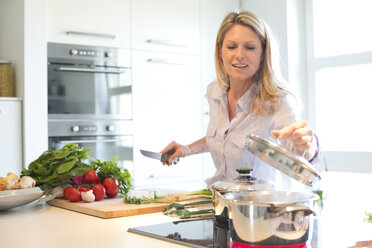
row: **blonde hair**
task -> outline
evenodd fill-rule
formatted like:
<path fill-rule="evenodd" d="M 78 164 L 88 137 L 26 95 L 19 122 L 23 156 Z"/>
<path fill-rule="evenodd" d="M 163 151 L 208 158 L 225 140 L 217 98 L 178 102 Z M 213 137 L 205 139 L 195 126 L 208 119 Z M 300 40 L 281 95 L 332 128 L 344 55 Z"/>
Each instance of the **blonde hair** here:
<path fill-rule="evenodd" d="M 262 19 L 261 19 L 252 12 L 245 11 L 240 13 L 235 12 L 229 13 L 224 19 L 219 29 L 216 40 L 215 53 L 215 63 L 218 83 L 222 89 L 229 89 L 229 76 L 224 68 L 222 59 L 220 53 L 226 33 L 235 25 L 240 25 L 251 28 L 258 36 L 261 42 L 262 48 L 262 62 L 255 75 L 255 84 L 257 84 L 255 88 L 253 104 L 251 106 L 250 112 L 254 115 L 263 115 L 273 113 L 276 109 L 277 103 L 281 94 L 290 92 L 284 88 L 284 82 L 280 78 L 280 71 L 274 60 L 275 56 L 275 40 L 269 28 Z"/>

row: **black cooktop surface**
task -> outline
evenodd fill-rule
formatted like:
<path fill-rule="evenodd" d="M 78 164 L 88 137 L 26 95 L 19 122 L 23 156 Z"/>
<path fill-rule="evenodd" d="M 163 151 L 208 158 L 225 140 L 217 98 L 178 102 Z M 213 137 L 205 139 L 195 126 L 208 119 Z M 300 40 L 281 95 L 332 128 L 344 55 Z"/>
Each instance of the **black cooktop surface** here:
<path fill-rule="evenodd" d="M 184 245 L 190 247 L 194 247 L 203 248 L 208 247 L 219 248 L 230 247 L 226 235 L 228 236 L 228 231 L 223 228 L 216 227 L 214 218 L 203 219 L 179 221 L 172 222 L 131 228 L 127 231 L 166 241 Z M 314 220 L 313 227 L 313 233 L 311 242 L 304 247 L 308 248 L 315 248 L 322 247 L 318 244 L 317 229 L 317 220 Z"/>
<path fill-rule="evenodd" d="M 155 238 L 192 247 L 213 247 L 213 230 L 214 218 L 208 218 L 206 219 L 189 220 L 183 221 L 178 221 L 138 227 L 128 229 L 128 232 L 131 232 Z"/>

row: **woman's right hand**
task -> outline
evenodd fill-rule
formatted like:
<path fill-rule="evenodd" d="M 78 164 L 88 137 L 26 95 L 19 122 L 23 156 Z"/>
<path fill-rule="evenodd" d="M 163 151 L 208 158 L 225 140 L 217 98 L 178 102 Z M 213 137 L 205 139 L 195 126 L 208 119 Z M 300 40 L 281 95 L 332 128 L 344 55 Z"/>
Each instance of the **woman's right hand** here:
<path fill-rule="evenodd" d="M 163 165 L 167 165 L 170 166 L 174 160 L 178 157 L 184 157 L 189 155 L 192 154 L 191 151 L 190 147 L 186 145 L 182 145 L 177 143 L 174 141 L 173 141 L 167 145 L 160 153 L 166 153 L 171 155 L 168 161 L 163 163 Z"/>

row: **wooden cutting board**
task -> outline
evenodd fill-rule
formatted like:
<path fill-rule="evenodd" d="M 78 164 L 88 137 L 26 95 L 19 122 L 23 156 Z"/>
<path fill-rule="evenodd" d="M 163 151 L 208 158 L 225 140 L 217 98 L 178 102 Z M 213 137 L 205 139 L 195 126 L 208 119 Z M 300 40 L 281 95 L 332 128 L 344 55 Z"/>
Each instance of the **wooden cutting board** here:
<path fill-rule="evenodd" d="M 67 200 L 57 198 L 47 202 L 50 205 L 74 211 L 103 218 L 111 218 L 138 215 L 158 212 L 162 212 L 169 204 L 163 203 L 137 204 L 127 204 L 123 202 L 123 198 L 105 199 L 100 201 L 96 201 L 91 203 L 87 203 L 82 201 L 78 202 L 71 202 Z"/>

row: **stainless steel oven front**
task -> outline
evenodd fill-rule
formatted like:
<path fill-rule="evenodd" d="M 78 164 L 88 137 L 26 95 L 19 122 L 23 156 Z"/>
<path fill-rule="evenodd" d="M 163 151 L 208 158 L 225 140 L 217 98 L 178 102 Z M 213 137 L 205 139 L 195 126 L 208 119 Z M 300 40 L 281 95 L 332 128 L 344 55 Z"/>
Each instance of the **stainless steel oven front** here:
<path fill-rule="evenodd" d="M 48 113 L 52 118 L 56 115 L 67 118 L 73 117 L 76 118 L 89 116 L 91 118 L 99 117 L 128 119 L 132 119 L 131 55 L 130 50 L 115 48 L 48 43 Z"/>
<path fill-rule="evenodd" d="M 48 43 L 48 124 L 49 148 L 53 150 L 59 149 L 68 143 L 74 143 L 90 150 L 89 155 L 103 161 L 113 160 L 118 155 L 118 164 L 133 173 L 133 145 L 131 73 L 131 64 L 130 51 L 127 49 Z"/>
<path fill-rule="evenodd" d="M 120 167 L 128 169 L 132 176 L 134 172 L 133 161 L 133 131 L 132 122 L 129 120 L 107 120 L 77 119 L 73 120 L 59 119 L 54 119 L 49 121 L 48 129 L 49 139 L 49 148 L 53 150 L 61 149 L 63 146 L 69 143 L 77 144 L 82 147 L 90 149 L 89 154 L 92 157 L 104 161 L 111 161 L 118 155 L 118 160 L 116 161 Z"/>

